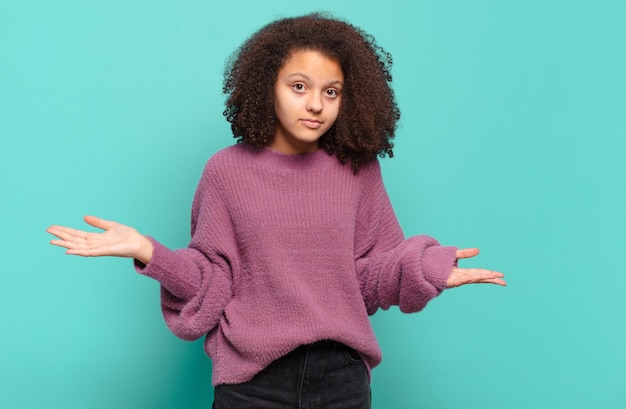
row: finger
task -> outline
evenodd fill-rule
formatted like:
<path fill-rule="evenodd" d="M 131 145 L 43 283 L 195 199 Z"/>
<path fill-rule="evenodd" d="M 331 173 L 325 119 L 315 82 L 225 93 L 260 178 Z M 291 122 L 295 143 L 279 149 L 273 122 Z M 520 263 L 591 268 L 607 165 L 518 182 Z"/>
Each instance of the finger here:
<path fill-rule="evenodd" d="M 462 274 L 473 279 L 478 279 L 499 278 L 503 278 L 504 274 L 496 271 L 478 268 L 469 268 L 467 269 L 457 268 L 457 271 Z"/>
<path fill-rule="evenodd" d="M 503 286 L 506 286 L 506 281 L 501 278 L 493 278 L 491 279 L 484 279 L 470 282 L 467 284 L 495 284 Z"/>
<path fill-rule="evenodd" d="M 70 239 L 63 239 L 59 240 L 54 240 L 50 241 L 50 244 L 68 249 L 78 249 L 82 248 L 84 249 L 89 248 L 89 246 L 85 240 L 75 239 L 76 240 Z"/>
<path fill-rule="evenodd" d="M 503 279 L 504 275 L 499 272 L 483 269 L 471 268 L 473 269 L 454 268 L 451 273 L 448 279 L 447 284 L 450 288 L 467 284 L 480 283 L 490 283 L 502 285 L 506 285 Z"/>
<path fill-rule="evenodd" d="M 494 284 L 502 286 L 506 286 L 507 285 L 505 280 L 501 279 L 494 279 L 490 280 L 487 280 L 479 282 L 481 283 Z"/>
<path fill-rule="evenodd" d="M 86 215 L 84 218 L 85 222 L 92 226 L 105 230 L 108 230 L 113 226 L 114 222 L 107 220 L 102 219 L 95 216 Z"/>
<path fill-rule="evenodd" d="M 466 248 L 464 249 L 458 249 L 456 252 L 456 258 L 458 259 L 476 257 L 479 253 L 479 249 L 477 248 Z"/>
<path fill-rule="evenodd" d="M 67 227 L 61 226 L 50 226 L 46 231 L 51 234 L 61 239 L 65 240 L 69 240 L 75 238 L 81 239 L 85 240 L 87 236 L 87 232 Z"/>
<path fill-rule="evenodd" d="M 71 248 L 66 251 L 66 255 L 73 255 L 85 257 L 96 257 L 110 255 L 106 251 L 100 248 Z"/>
<path fill-rule="evenodd" d="M 51 239 L 50 244 L 53 245 L 61 247 L 68 248 L 72 246 L 73 245 L 69 242 L 61 240 L 52 240 Z"/>
<path fill-rule="evenodd" d="M 466 278 L 465 282 L 463 283 L 468 284 L 472 284 L 477 283 L 475 284 L 486 283 L 491 283 L 496 284 L 494 283 L 502 284 L 504 283 L 503 276 L 501 275 L 494 275 L 492 276 L 488 275 L 485 275 L 481 276 L 475 276 Z"/>

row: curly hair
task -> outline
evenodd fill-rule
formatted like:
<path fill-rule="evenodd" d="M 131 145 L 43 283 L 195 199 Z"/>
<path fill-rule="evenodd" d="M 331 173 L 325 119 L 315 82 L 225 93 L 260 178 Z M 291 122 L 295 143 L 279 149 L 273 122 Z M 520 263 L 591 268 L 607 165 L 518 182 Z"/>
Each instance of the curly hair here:
<path fill-rule="evenodd" d="M 339 62 L 345 79 L 340 110 L 334 125 L 319 139 L 319 146 L 330 154 L 334 154 L 343 163 L 351 163 L 355 173 L 361 165 L 386 155 L 393 156 L 392 142 L 400 115 L 391 86 L 392 77 L 390 72 L 392 61 L 391 55 L 375 43 L 374 37 L 347 22 L 315 13 L 304 16 L 277 20 L 260 29 L 238 48 L 227 62 L 224 78 L 223 91 L 227 96 L 224 115 L 231 126 L 233 137 L 257 150 L 270 144 L 275 133 L 277 120 L 274 110 L 274 86 L 279 71 L 294 52 L 302 50 L 313 50 Z"/>

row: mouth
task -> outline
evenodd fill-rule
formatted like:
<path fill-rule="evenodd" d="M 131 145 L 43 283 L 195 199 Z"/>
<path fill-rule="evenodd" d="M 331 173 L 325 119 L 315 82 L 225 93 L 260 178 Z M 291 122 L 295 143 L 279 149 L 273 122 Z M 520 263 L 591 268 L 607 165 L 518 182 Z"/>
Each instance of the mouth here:
<path fill-rule="evenodd" d="M 322 126 L 323 122 L 320 121 L 316 119 L 306 118 L 305 119 L 301 119 L 302 124 L 308 128 L 313 129 L 317 129 Z"/>

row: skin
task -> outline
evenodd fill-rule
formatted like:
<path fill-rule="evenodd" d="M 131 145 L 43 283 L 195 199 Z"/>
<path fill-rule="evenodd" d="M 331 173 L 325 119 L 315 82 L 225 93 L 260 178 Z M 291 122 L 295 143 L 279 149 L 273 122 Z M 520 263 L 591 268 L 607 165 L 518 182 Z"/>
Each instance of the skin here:
<path fill-rule="evenodd" d="M 85 216 L 84 219 L 87 224 L 103 230 L 103 233 L 94 233 L 56 225 L 50 227 L 45 231 L 59 238 L 49 242 L 54 245 L 66 248 L 66 254 L 90 257 L 111 256 L 133 258 L 147 265 L 152 259 L 153 247 L 151 242 L 134 228 L 112 221 L 105 220 L 94 216 Z"/>
<path fill-rule="evenodd" d="M 328 58 L 316 51 L 298 51 L 293 53 L 279 72 L 275 85 L 275 94 L 274 108 L 278 123 L 275 134 L 270 146 L 274 150 L 288 154 L 300 154 L 312 152 L 318 149 L 319 138 L 327 132 L 337 119 L 342 97 L 341 92 L 343 87 L 344 77 L 342 70 L 338 62 Z"/>
<path fill-rule="evenodd" d="M 276 151 L 287 154 L 302 154 L 317 151 L 319 138 L 333 125 L 337 117 L 342 98 L 341 91 L 343 87 L 344 75 L 338 62 L 328 58 L 316 51 L 295 51 L 279 72 L 275 84 L 275 109 L 278 125 L 273 139 L 269 146 Z M 87 257 L 111 256 L 133 258 L 145 264 L 151 261 L 153 253 L 152 243 L 135 229 L 126 225 L 92 216 L 84 216 L 85 223 L 104 231 L 101 233 L 84 231 L 57 225 L 50 226 L 46 231 L 56 237 L 50 244 L 68 249 L 65 254 Z M 502 273 L 486 269 L 453 267 L 447 281 L 448 288 L 477 283 L 493 284 L 506 286 Z M 475 248 L 457 249 L 456 260 L 476 257 L 480 251 Z"/>
<path fill-rule="evenodd" d="M 94 216 L 85 216 L 84 220 L 87 224 L 103 230 L 104 233 L 88 232 L 67 227 L 54 225 L 48 228 L 47 232 L 57 237 L 50 244 L 66 248 L 66 254 L 87 257 L 111 256 L 133 258 L 145 264 L 149 263 L 152 257 L 153 248 L 151 242 L 134 228 L 112 221 L 105 220 Z M 494 284 L 505 286 L 504 275 L 498 272 L 480 268 L 465 268 L 453 267 L 447 281 L 447 287 L 451 288 L 474 283 Z M 480 251 L 476 248 L 457 249 L 456 256 L 457 260 L 475 257 Z"/>

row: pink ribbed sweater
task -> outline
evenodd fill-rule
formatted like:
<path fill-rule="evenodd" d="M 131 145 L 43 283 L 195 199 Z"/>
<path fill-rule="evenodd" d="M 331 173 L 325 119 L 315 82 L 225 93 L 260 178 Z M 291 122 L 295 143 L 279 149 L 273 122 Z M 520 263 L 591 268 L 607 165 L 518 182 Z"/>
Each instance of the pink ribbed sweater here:
<path fill-rule="evenodd" d="M 286 155 L 266 148 L 256 154 L 240 143 L 216 153 L 207 163 L 196 192 L 192 209 L 191 241 L 187 248 L 171 251 L 152 238 L 154 248 L 153 258 L 147 266 L 135 264 L 138 271 L 159 281 L 162 289 L 162 309 L 167 325 L 175 335 L 189 341 L 206 335 L 205 350 L 213 362 L 213 384 L 246 382 L 273 361 L 301 345 L 324 339 L 339 341 L 359 351 L 370 370 L 381 361 L 381 353 L 367 315 L 397 304 L 403 312 L 419 311 L 445 288 L 446 280 L 455 262 L 455 247 L 441 247 L 432 237 L 418 236 L 405 240 L 386 193 L 377 160 L 363 167 L 356 173 L 322 150 L 302 155 Z"/>

